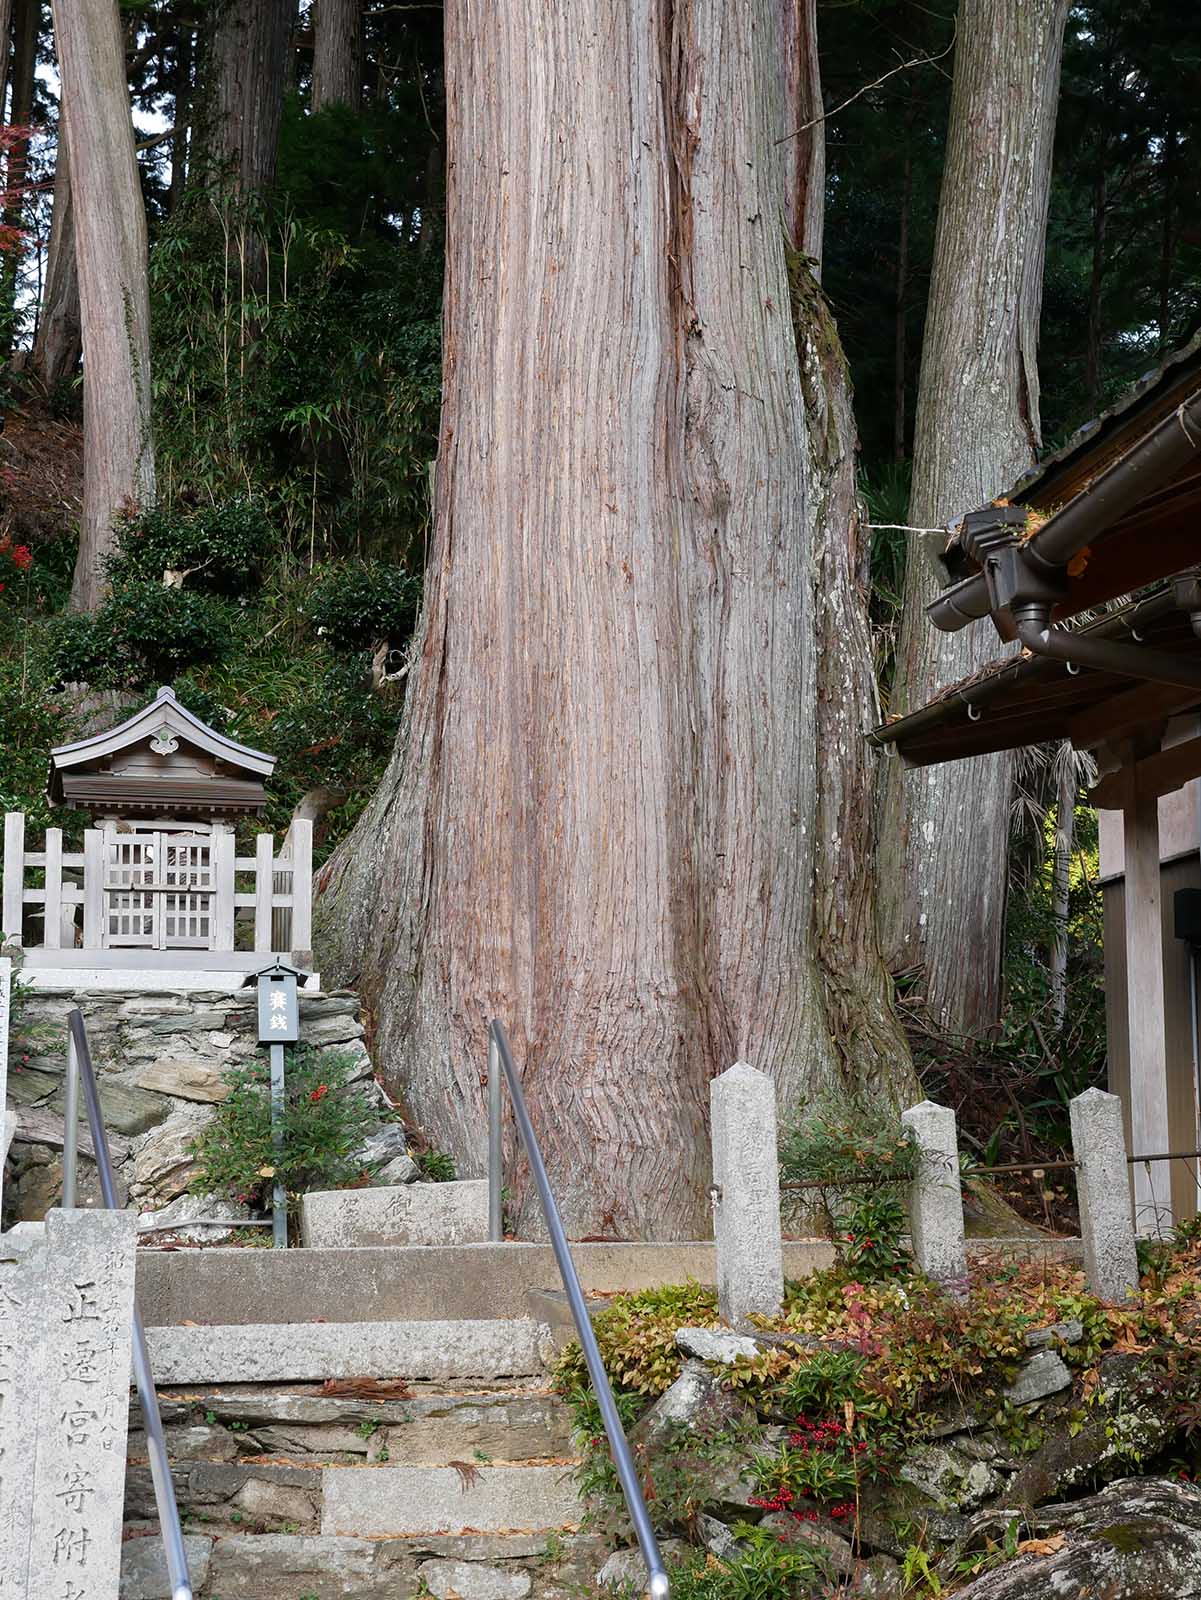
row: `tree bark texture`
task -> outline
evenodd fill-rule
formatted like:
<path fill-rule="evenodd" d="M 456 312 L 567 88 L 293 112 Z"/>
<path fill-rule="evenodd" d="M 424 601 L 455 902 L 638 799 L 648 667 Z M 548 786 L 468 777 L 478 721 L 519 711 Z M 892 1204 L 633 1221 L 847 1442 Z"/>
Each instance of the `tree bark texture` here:
<path fill-rule="evenodd" d="M 1057 775 L 1056 806 L 1052 883 L 1053 939 L 1049 970 L 1049 987 L 1052 1020 L 1057 1030 L 1063 1029 L 1067 1005 L 1067 967 L 1069 942 L 1071 862 L 1074 848 L 1075 809 L 1078 784 L 1074 752 L 1068 743 L 1059 751 L 1059 769 Z"/>
<path fill-rule="evenodd" d="M 312 92 L 312 110 L 316 112 L 338 103 L 358 110 L 362 95 L 362 0 L 318 0 L 315 11 Z"/>
<path fill-rule="evenodd" d="M 52 0 L 63 101 L 72 133 L 68 141 L 70 182 L 75 199 L 75 235 L 83 334 L 84 376 L 84 487 L 79 550 L 72 593 L 73 607 L 92 611 L 101 601 L 105 586 L 103 559 L 115 545 L 114 518 L 127 508 L 152 503 L 156 489 L 150 427 L 150 376 L 146 222 L 138 175 L 125 70 L 124 41 L 116 0 Z"/>
<path fill-rule="evenodd" d="M 12 12 L 12 89 L 8 120 L 15 128 L 28 129 L 32 122 L 40 6 L 39 0 L 17 0 Z M 21 230 L 25 221 L 27 196 L 29 139 L 28 133 L 13 142 L 8 154 L 5 178 L 5 196 L 2 219 L 5 230 Z M 17 283 L 23 250 L 19 248 L 6 252 L 0 272 L 4 324 L 10 350 L 15 333 Z M 3 40 L 7 46 L 7 29 Z"/>
<path fill-rule="evenodd" d="M 820 279 L 824 223 L 825 139 L 817 30 L 816 0 L 778 0 L 781 33 L 780 58 L 784 76 L 787 134 L 784 149 L 786 168 L 784 223 L 795 248 L 811 259 L 815 275 Z"/>
<path fill-rule="evenodd" d="M 76 261 L 75 228 L 65 108 L 60 108 L 51 226 L 43 300 L 32 357 L 33 368 L 47 392 L 71 378 L 83 353 L 78 271 Z"/>
<path fill-rule="evenodd" d="M 287 69 L 287 55 L 294 12 L 294 0 L 225 0 L 213 28 L 210 59 L 208 64 L 206 140 L 210 164 L 242 194 L 255 194 L 269 187 L 274 177 Z"/>
<path fill-rule="evenodd" d="M 1033 462 L 1040 439 L 1037 339 L 1061 50 L 1068 0 L 963 0 L 960 9 L 951 108 L 915 421 L 914 466 L 909 522 L 935 527 L 1006 492 Z M 1012 759 L 1002 754 L 905 773 L 895 759 L 886 765 L 881 821 L 887 852 L 882 862 L 881 911 L 884 948 L 895 968 L 924 968 L 927 998 L 937 1019 L 948 1028 L 975 1032 L 997 1021 L 1008 843 Z M 914 544 L 907 567 L 892 712 L 911 710 L 1001 653 L 996 634 L 986 624 L 945 635 L 931 628 L 923 609 L 940 587 L 933 562 Z"/>
<path fill-rule="evenodd" d="M 0 108 L 5 107 L 5 94 L 8 82 L 9 52 L 10 53 L 13 0 L 0 0 Z"/>
<path fill-rule="evenodd" d="M 571 1231 L 669 1237 L 708 1231 L 708 1079 L 741 1057 L 774 1075 L 785 1111 L 838 1073 L 817 957 L 813 901 L 818 683 L 813 612 L 814 535 L 826 467 L 815 459 L 791 318 L 781 204 L 789 179 L 777 0 L 600 0 L 586 12 L 523 0 L 454 0 L 447 12 L 449 159 L 444 408 L 425 612 L 401 736 L 390 769 L 365 817 L 319 878 L 323 970 L 359 984 L 376 1013 L 381 1059 L 426 1130 L 478 1171 L 486 1135 L 480 1084 L 488 1017 L 505 1019 Z M 523 1228 L 537 1225 L 519 1180 Z"/>

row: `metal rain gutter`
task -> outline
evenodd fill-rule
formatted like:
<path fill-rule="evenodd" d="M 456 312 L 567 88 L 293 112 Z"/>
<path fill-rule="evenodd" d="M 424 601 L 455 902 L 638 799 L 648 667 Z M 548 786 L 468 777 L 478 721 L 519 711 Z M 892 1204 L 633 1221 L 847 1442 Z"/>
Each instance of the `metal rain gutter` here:
<path fill-rule="evenodd" d="M 1030 569 L 1048 575 L 1059 574 L 1071 559 L 1148 495 L 1187 464 L 1201 449 L 1201 391 L 1175 410 L 1068 503 L 1020 548 Z M 978 573 L 940 594 L 926 609 L 932 624 L 943 632 L 955 632 L 988 615 L 991 609 L 987 582 L 983 573 Z"/>

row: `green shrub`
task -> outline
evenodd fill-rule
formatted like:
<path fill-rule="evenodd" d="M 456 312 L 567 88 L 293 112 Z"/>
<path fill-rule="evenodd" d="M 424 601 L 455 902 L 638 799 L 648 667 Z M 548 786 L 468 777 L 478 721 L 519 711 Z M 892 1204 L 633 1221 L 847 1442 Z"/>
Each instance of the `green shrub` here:
<path fill-rule="evenodd" d="M 400 645 L 411 635 L 420 603 L 422 582 L 401 568 L 381 561 L 358 561 L 318 570 L 305 610 L 310 622 L 329 647 L 340 652 L 358 652 L 384 640 Z"/>
<path fill-rule="evenodd" d="M 275 1150 L 272 1143 L 269 1062 L 259 1057 L 223 1075 L 232 1090 L 194 1145 L 198 1170 L 191 1186 L 195 1192 L 217 1194 L 263 1208 L 268 1203 L 273 1183 L 281 1181 L 292 1199 L 309 1190 L 349 1187 L 368 1176 L 354 1155 L 365 1139 L 385 1121 L 360 1090 L 347 1086 L 355 1058 L 298 1046 L 287 1053 L 281 1149 Z"/>
<path fill-rule="evenodd" d="M 413 1152 L 413 1159 L 419 1168 L 424 1179 L 431 1182 L 451 1182 L 456 1180 L 457 1170 L 453 1157 L 447 1153 L 434 1149 Z"/>
<path fill-rule="evenodd" d="M 739 1536 L 735 1549 L 720 1559 L 698 1552 L 670 1571 L 672 1600 L 817 1600 L 831 1594 L 829 1558 L 819 1547 L 799 1542 L 791 1544 L 768 1531 L 741 1524 L 736 1530 Z"/>
<path fill-rule="evenodd" d="M 884 1106 L 862 1106 L 827 1097 L 783 1130 L 780 1142 L 781 1177 L 789 1181 L 809 1182 L 834 1188 L 870 1182 L 873 1178 L 879 1183 L 908 1182 L 916 1173 L 919 1156 L 894 1111 Z"/>
<path fill-rule="evenodd" d="M 138 581 L 115 591 L 95 615 L 68 614 L 54 619 L 48 631 L 48 663 L 56 683 L 82 682 L 101 689 L 171 680 L 180 669 L 200 663 L 214 662 L 228 653 L 233 641 L 233 618 L 229 605 L 204 593 Z"/>
<path fill-rule="evenodd" d="M 215 503 L 192 508 L 164 507 L 142 514 L 121 524 L 118 550 L 108 563 L 109 576 L 115 590 L 143 582 L 163 586 L 164 574 L 169 571 L 184 573 L 186 588 L 238 595 L 261 569 L 270 551 L 273 530 L 262 503 L 245 496 L 237 496 Z"/>

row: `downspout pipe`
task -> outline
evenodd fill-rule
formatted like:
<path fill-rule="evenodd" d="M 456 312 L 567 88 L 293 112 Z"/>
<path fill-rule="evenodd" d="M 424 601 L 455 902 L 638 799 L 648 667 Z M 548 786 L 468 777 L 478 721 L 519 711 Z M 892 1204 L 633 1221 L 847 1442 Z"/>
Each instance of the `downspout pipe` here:
<path fill-rule="evenodd" d="M 1179 406 L 1059 511 L 1022 547 L 1029 568 L 1049 575 L 1059 573 L 1076 555 L 1147 496 L 1168 481 L 1201 451 L 1201 390 Z M 955 632 L 990 613 L 987 583 L 982 573 L 974 575 L 936 597 L 926 609 L 932 623 L 943 632 Z"/>
<path fill-rule="evenodd" d="M 1062 662 L 1071 669 L 1083 667 L 1129 678 L 1201 691 L 1201 663 L 1163 652 L 1086 636 L 1066 629 L 1050 627 L 1050 605 L 1040 602 L 1013 608 L 1017 639 L 1033 654 Z"/>

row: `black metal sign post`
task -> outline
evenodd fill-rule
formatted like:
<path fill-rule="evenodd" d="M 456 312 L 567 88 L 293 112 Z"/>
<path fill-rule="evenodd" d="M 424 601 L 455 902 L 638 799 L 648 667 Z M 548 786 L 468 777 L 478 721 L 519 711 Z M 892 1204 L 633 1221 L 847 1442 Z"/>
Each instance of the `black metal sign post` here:
<path fill-rule="evenodd" d="M 285 1101 L 284 1045 L 299 1041 L 298 972 L 279 963 L 258 974 L 258 1040 L 270 1046 L 272 1142 L 277 1164 L 283 1137 L 282 1121 Z M 273 1186 L 273 1248 L 287 1248 L 287 1200 L 284 1186 L 277 1174 Z"/>

